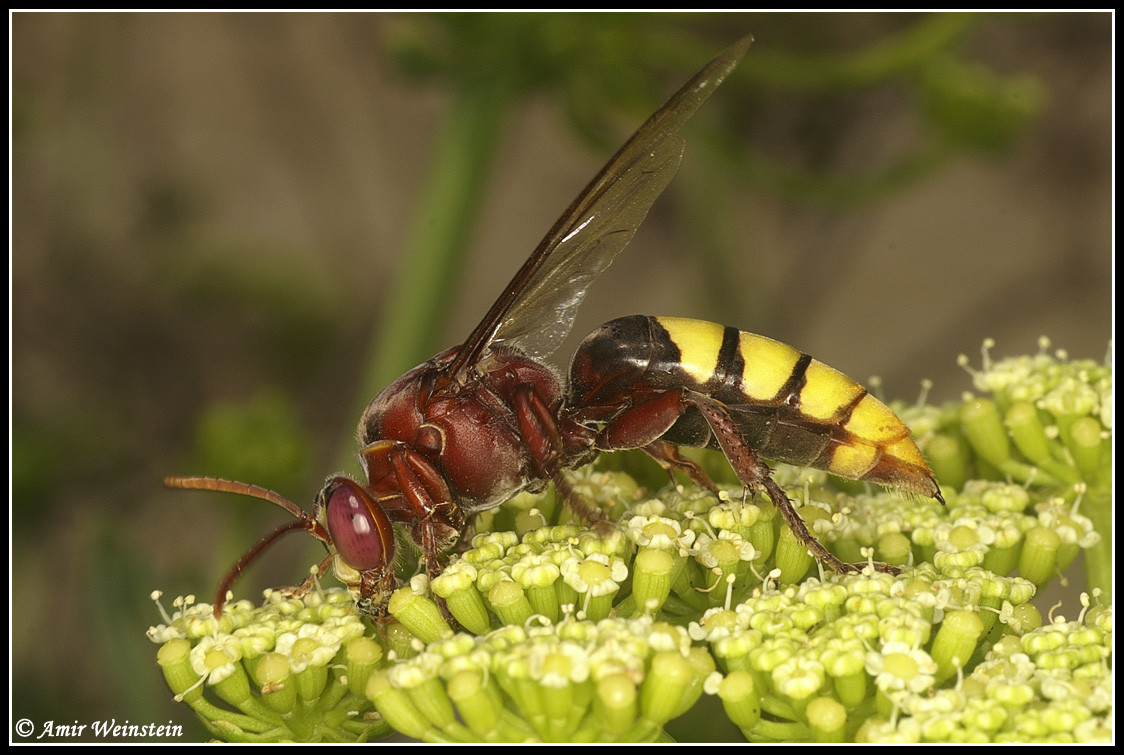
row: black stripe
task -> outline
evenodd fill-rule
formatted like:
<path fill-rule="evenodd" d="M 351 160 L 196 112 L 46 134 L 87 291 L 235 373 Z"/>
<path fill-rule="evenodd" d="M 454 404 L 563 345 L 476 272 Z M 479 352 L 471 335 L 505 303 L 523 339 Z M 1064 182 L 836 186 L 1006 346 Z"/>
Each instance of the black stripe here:
<path fill-rule="evenodd" d="M 732 383 L 732 387 L 740 389 L 741 382 L 744 371 L 745 361 L 740 348 L 740 330 L 727 326 L 724 330 L 722 342 L 712 376 L 708 382 L 715 391 Z"/>
<path fill-rule="evenodd" d="M 853 412 L 859 403 L 868 395 L 868 391 L 864 387 L 860 386 L 861 390 L 854 400 L 847 406 L 841 410 L 835 423 L 840 429 L 850 421 Z"/>
<path fill-rule="evenodd" d="M 658 365 L 682 365 L 682 351 L 669 332 L 656 316 L 645 316 L 649 328 L 651 349 L 651 363 Z"/>
<path fill-rule="evenodd" d="M 807 382 L 806 371 L 813 358 L 803 352 L 793 368 L 790 376 L 777 397 L 794 409 L 799 410 L 800 404 L 800 396 Z"/>

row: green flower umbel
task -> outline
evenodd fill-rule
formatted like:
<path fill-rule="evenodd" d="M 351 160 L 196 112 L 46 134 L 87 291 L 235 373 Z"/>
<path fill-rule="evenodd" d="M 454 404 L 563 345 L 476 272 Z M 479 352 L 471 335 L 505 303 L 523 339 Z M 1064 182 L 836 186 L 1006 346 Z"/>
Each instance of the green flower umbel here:
<path fill-rule="evenodd" d="M 359 741 L 386 736 L 392 730 L 374 714 L 373 707 L 362 694 L 367 680 L 382 660 L 382 649 L 369 636 L 346 591 L 313 592 L 301 599 L 288 598 L 280 593 L 269 593 L 263 607 L 253 608 L 246 600 L 227 604 L 220 619 L 213 618 L 211 605 L 194 603 L 192 598 L 176 600 L 177 611 L 166 622 L 149 630 L 149 638 L 161 645 L 157 659 L 177 700 L 188 703 L 214 736 L 233 742 L 318 741 Z"/>
<path fill-rule="evenodd" d="M 1039 354 L 995 361 L 988 355 L 993 342 L 984 344 L 982 369 L 971 371 L 976 389 L 991 394 L 990 398 L 968 396 L 959 411 L 961 431 L 971 451 L 944 466 L 934 458 L 934 468 L 942 482 L 976 477 L 1007 480 L 1039 488 L 1064 499 L 1092 523 L 1100 541 L 1086 545 L 1088 587 L 1111 594 L 1113 377 L 1111 365 L 1087 360 L 1071 360 L 1064 352 L 1048 353 L 1049 341 L 1041 338 Z M 1035 547 L 1050 549 L 1053 545 L 1036 538 Z M 961 364 L 968 366 L 967 357 L 961 357 Z"/>
<path fill-rule="evenodd" d="M 822 545 L 847 562 L 868 565 L 860 573 L 840 575 L 821 567 L 767 500 L 734 486 L 715 493 L 690 484 L 648 491 L 623 472 L 568 471 L 583 496 L 613 516 L 614 527 L 578 525 L 555 497 L 522 495 L 510 505 L 486 513 L 495 531 L 483 528 L 433 581 L 417 575 L 394 593 L 378 626 L 358 615 L 346 592 L 268 593 L 263 607 L 231 601 L 216 620 L 210 606 L 177 600 L 175 614 L 149 632 L 168 685 L 216 736 L 231 741 L 354 741 L 398 733 L 426 742 L 657 742 L 698 717 L 697 738 L 730 736 L 712 716 L 723 715 L 750 742 L 1110 741 L 1112 737 L 1112 603 L 1106 590 L 1091 590 L 1076 621 L 1043 616 L 1031 602 L 1038 588 L 1060 577 L 1080 554 L 1111 553 L 1111 369 L 1041 354 L 986 365 L 974 378 L 988 398 L 967 397 L 959 406 L 902 410 L 938 476 L 947 503 L 832 482 L 825 473 L 779 466 L 774 474 Z M 885 561 L 902 569 L 897 575 L 876 571 L 870 561 Z M 1108 580 L 1096 555 L 1087 556 L 1090 573 Z M 690 710 L 703 694 L 712 695 L 704 715 Z"/>
<path fill-rule="evenodd" d="M 540 741 L 572 742 L 653 741 L 663 738 L 663 724 L 688 711 L 701 694 L 704 680 L 715 668 L 707 652 L 692 646 L 685 630 L 642 617 L 634 620 L 608 619 L 597 622 L 567 619 L 556 625 L 530 623 L 526 628 L 508 627 L 475 639 L 464 635 L 433 644 L 419 656 L 373 675 L 366 692 L 392 726 L 423 741 Z"/>

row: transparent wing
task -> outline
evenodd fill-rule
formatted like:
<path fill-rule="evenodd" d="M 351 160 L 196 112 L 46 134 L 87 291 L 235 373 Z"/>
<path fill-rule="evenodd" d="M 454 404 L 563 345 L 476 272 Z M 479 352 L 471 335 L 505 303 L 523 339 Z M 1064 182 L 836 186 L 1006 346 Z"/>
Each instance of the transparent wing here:
<path fill-rule="evenodd" d="M 669 183 L 679 167 L 685 144 L 681 138 L 673 136 L 656 145 L 616 179 L 595 205 L 568 227 L 569 233 L 551 249 L 545 263 L 538 266 L 501 321 L 491 342 L 516 345 L 533 358 L 544 357 L 552 353 L 571 330 L 577 309 L 590 285 L 609 265 L 614 258 L 630 241 L 656 199 Z"/>
<path fill-rule="evenodd" d="M 631 239 L 651 207 L 677 171 L 685 145 L 678 131 L 739 63 L 753 39 L 747 36 L 725 50 L 698 72 L 645 122 L 594 178 L 557 221 L 458 352 L 448 374 L 457 381 L 477 363 L 486 348 L 501 343 L 516 346 L 535 359 L 551 355 L 571 329 L 577 309 L 589 287 Z"/>

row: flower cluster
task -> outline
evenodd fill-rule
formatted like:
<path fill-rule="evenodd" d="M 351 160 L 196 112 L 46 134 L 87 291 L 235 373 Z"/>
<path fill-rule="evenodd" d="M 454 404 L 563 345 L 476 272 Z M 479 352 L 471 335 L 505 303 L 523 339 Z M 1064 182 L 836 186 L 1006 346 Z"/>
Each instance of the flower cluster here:
<path fill-rule="evenodd" d="M 231 741 L 365 740 L 396 731 L 424 741 L 663 741 L 666 726 L 703 697 L 752 741 L 1099 741 L 1111 738 L 1111 607 L 1089 602 L 1078 621 L 1043 621 L 1030 598 L 1084 552 L 1092 581 L 1111 584 L 1111 437 L 1111 373 L 1106 367 L 1041 355 L 991 364 L 975 375 L 977 389 L 993 391 L 993 399 L 966 398 L 962 406 L 902 410 L 938 474 L 947 503 L 839 485 L 820 472 L 780 467 L 774 473 L 817 538 L 843 561 L 892 563 L 903 570 L 894 576 L 868 568 L 855 575 L 826 574 L 769 503 L 732 486 L 716 495 L 693 486 L 672 486 L 650 494 L 628 474 L 584 469 L 570 476 L 576 492 L 612 517 L 613 526 L 579 525 L 560 497 L 524 495 L 477 518 L 477 537 L 432 582 L 418 575 L 390 597 L 387 619 L 374 627 L 358 616 L 344 591 L 268 594 L 263 608 L 231 602 L 216 621 L 209 606 L 182 602 L 177 613 L 149 631 L 170 688 L 220 737 Z"/>
<path fill-rule="evenodd" d="M 1088 589 L 1111 590 L 1112 554 L 1112 366 L 1108 363 L 1069 359 L 1065 352 L 1048 353 L 1049 340 L 1042 338 L 1038 354 L 994 361 L 988 351 L 995 345 L 990 340 L 984 343 L 982 368 L 969 368 L 969 360 L 962 355 L 959 362 L 971 373 L 975 389 L 991 395 L 987 397 L 965 394 L 962 402 L 939 409 L 930 408 L 902 411 L 902 418 L 914 429 L 943 489 L 961 489 L 972 478 L 1012 482 L 1065 501 L 1091 525 L 1100 542 L 1090 543 L 1088 537 L 1079 537 L 1085 550 Z M 1052 548 L 1051 524 L 1028 534 L 1030 539 L 1045 537 L 1044 547 Z M 1055 546 L 1067 551 L 1072 539 Z"/>
<path fill-rule="evenodd" d="M 1058 619 L 1045 626 L 1029 602 L 1035 588 L 1021 578 L 1000 578 L 980 568 L 938 570 L 927 565 L 892 576 L 876 572 L 807 580 L 797 585 L 765 584 L 735 606 L 710 608 L 686 628 L 646 616 L 582 621 L 567 613 L 556 624 L 542 616 L 477 635 L 450 632 L 425 643 L 394 623 L 383 633 L 364 628 L 342 590 L 315 592 L 298 600 L 271 593 L 262 609 L 235 602 L 215 621 L 208 605 L 190 605 L 150 632 L 169 686 L 200 715 L 215 735 L 231 741 L 352 741 L 381 736 L 394 730 L 423 741 L 565 742 L 660 741 L 666 723 L 687 712 L 704 693 L 717 696 L 731 721 L 752 741 L 1095 741 L 1110 738 L 1112 609 L 1097 606 L 1072 623 Z"/>
<path fill-rule="evenodd" d="M 1076 621 L 1060 619 L 1022 634 L 1010 633 L 999 640 L 971 673 L 958 679 L 955 686 L 938 689 L 925 695 L 903 695 L 894 714 L 867 719 L 856 734 L 858 741 L 959 742 L 1112 742 L 1112 672 L 1110 664 L 1112 637 L 1112 610 L 1098 606 Z"/>
<path fill-rule="evenodd" d="M 423 741 L 506 742 L 531 741 L 574 742 L 652 741 L 662 736 L 662 725 L 690 709 L 702 694 L 704 682 L 715 669 L 713 658 L 702 647 L 694 647 L 685 629 L 643 617 L 635 619 L 604 619 L 598 622 L 565 618 L 556 625 L 542 617 L 523 626 L 507 626 L 480 637 L 459 634 L 429 644 L 422 653 L 374 675 L 366 691 L 379 710 L 396 730 Z"/>
<path fill-rule="evenodd" d="M 175 613 L 147 632 L 150 639 L 161 645 L 156 658 L 176 699 L 188 703 L 215 737 L 234 742 L 325 741 L 357 741 L 385 737 L 392 729 L 374 713 L 373 707 L 363 694 L 371 673 L 383 658 L 382 647 L 370 637 L 345 590 L 333 590 L 295 598 L 280 592 L 267 593 L 264 606 L 255 609 L 247 600 L 226 604 L 219 619 L 214 618 L 212 605 L 177 598 Z"/>
<path fill-rule="evenodd" d="M 984 345 L 982 370 L 970 370 L 966 356 L 959 361 L 971 371 L 976 389 L 991 394 L 991 398 L 980 398 L 967 394 L 961 405 L 952 410 L 971 453 L 955 448 L 948 438 L 927 449 L 941 483 L 958 487 L 968 478 L 1005 478 L 1039 486 L 1064 488 L 1082 482 L 1092 489 L 1110 483 L 1112 412 L 1112 367 L 1089 360 L 1069 360 L 1062 351 L 1053 356 L 1045 352 L 1050 343 L 1043 338 L 1038 355 L 992 361 L 989 355 L 990 341 Z"/>
<path fill-rule="evenodd" d="M 702 489 L 678 487 L 665 490 L 659 497 L 634 503 L 618 529 L 605 534 L 576 525 L 543 526 L 519 536 L 511 531 L 477 535 L 472 547 L 433 581 L 431 598 L 423 578 L 394 594 L 389 611 L 421 639 L 431 642 L 454 627 L 444 621 L 435 598 L 444 600 L 456 621 L 472 633 L 483 634 L 498 626 L 520 624 L 537 615 L 556 623 L 565 616 L 598 621 L 611 615 L 630 617 L 648 615 L 685 624 L 710 608 L 733 605 L 764 585 L 797 583 L 809 575 L 823 574 L 770 506 L 741 501 L 740 491 L 723 492 L 720 500 Z M 842 559 L 860 563 L 865 557 L 900 565 L 930 563 L 948 574 L 980 567 L 995 577 L 1018 571 L 1020 576 L 1039 587 L 1066 569 L 1080 551 L 1099 540 L 1091 521 L 1060 497 L 1045 498 L 1020 486 L 976 480 L 959 492 L 947 491 L 948 507 L 923 499 L 904 499 L 885 492 L 850 498 L 807 483 L 813 473 L 795 493 L 809 502 L 800 513 L 820 539 Z M 621 473 L 586 472 L 586 488 L 594 501 L 615 497 Z M 998 611 L 1000 596 L 989 596 L 987 606 Z"/>
<path fill-rule="evenodd" d="M 1098 610 L 1095 623 L 1057 623 L 1043 630 L 1038 612 L 1027 602 L 1034 588 L 1018 578 L 998 578 L 980 569 L 970 569 L 953 578 L 926 567 L 894 577 L 879 574 L 807 581 L 797 587 L 762 592 L 731 610 L 713 610 L 690 628 L 692 638 L 707 642 L 726 675 L 708 681 L 708 690 L 721 698 L 728 714 L 750 741 L 892 741 L 903 738 L 919 741 L 1034 739 L 1040 734 L 1059 738 L 1098 739 L 1105 735 L 1111 695 L 1108 655 L 1111 639 L 1111 611 Z M 1075 691 L 1078 678 L 1098 693 L 1079 715 L 1060 692 L 1067 685 Z M 1024 676 L 1027 687 L 1016 696 L 1001 687 L 1012 684 L 1007 673 Z M 1089 721 L 1083 731 L 1059 728 L 1059 721 Z M 982 705 L 992 710 L 996 720 L 984 722 L 974 717 Z M 1002 609 L 986 608 L 1001 595 Z M 1025 709 L 1033 701 L 1033 716 Z"/>

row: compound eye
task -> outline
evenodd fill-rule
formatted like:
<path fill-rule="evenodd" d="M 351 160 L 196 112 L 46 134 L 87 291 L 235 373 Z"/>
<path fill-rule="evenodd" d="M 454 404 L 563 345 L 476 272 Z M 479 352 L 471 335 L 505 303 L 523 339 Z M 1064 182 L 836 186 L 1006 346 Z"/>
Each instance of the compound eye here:
<path fill-rule="evenodd" d="M 358 571 L 366 571 L 385 568 L 393 559 L 393 529 L 385 514 L 362 488 L 351 480 L 340 479 L 337 486 L 329 495 L 326 506 L 327 526 L 334 545 L 347 564 Z"/>

